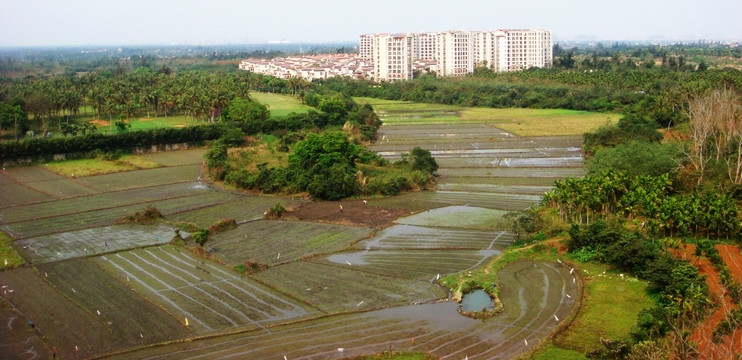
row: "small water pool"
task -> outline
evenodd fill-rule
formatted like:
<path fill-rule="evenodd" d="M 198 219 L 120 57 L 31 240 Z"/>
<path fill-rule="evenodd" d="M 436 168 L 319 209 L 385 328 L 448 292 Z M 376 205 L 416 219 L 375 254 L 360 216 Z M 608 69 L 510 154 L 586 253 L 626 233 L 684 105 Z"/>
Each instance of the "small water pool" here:
<path fill-rule="evenodd" d="M 483 308 L 488 311 L 493 309 L 494 304 L 490 298 L 488 293 L 483 290 L 477 290 L 472 292 L 464 294 L 461 305 L 463 311 L 468 312 L 475 312 L 482 311 Z"/>

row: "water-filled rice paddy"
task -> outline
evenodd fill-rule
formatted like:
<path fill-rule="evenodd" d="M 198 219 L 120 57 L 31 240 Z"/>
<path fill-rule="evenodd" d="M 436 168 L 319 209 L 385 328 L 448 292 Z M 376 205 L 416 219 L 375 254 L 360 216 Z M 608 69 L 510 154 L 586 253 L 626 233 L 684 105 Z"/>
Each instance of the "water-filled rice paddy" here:
<path fill-rule="evenodd" d="M 188 317 L 189 325 L 196 332 L 210 332 L 220 329 L 239 327 L 243 326 L 248 327 L 262 328 L 266 323 L 304 316 L 309 312 L 294 300 L 287 298 L 233 270 L 229 270 L 217 263 L 197 257 L 193 254 L 172 246 L 141 249 L 101 256 L 96 262 L 114 277 L 183 321 Z"/>
<path fill-rule="evenodd" d="M 476 269 L 515 241 L 514 235 L 497 228 L 502 214 L 534 205 L 559 177 L 583 175 L 580 136 L 534 136 L 523 138 L 505 128 L 526 124 L 525 113 L 509 112 L 506 116 L 521 116 L 519 124 L 507 119 L 489 119 L 485 113 L 436 105 L 396 103 L 385 115 L 392 122 L 415 124 L 383 126 L 374 150 L 393 161 L 416 145 L 432 151 L 440 164 L 436 190 L 368 200 L 370 205 L 411 210 L 417 214 L 374 228 L 301 221 L 259 220 L 265 211 L 279 201 L 287 208 L 305 201 L 230 192 L 199 182 L 205 149 L 156 153 L 143 156 L 166 167 L 82 178 L 60 176 L 40 168 L 16 168 L 0 176 L 0 183 L 15 187 L 19 193 L 0 197 L 0 226 L 15 237 L 14 246 L 36 264 L 36 270 L 27 267 L 3 272 L 0 283 L 15 291 L 1 295 L 35 323 L 64 358 L 91 357 L 114 353 L 116 358 L 282 358 L 329 358 L 358 355 L 392 349 L 429 352 L 440 358 L 511 358 L 534 346 L 568 315 L 578 291 L 568 268 L 549 262 L 516 262 L 499 271 L 501 297 L 506 312 L 483 322 L 458 315 L 455 302 L 432 302 L 449 296 L 436 280 L 439 276 Z M 219 219 L 232 218 L 241 224 L 236 228 L 213 236 L 204 246 L 215 258 L 202 257 L 182 246 L 160 245 L 172 239 L 172 228 L 160 226 L 111 225 L 119 218 L 152 204 L 170 220 L 207 227 Z M 269 265 L 267 269 L 246 275 L 230 267 L 246 260 Z M 552 112 L 552 118 L 540 113 L 540 120 L 557 119 L 571 114 Z"/>
<path fill-rule="evenodd" d="M 272 265 L 278 264 L 294 260 L 314 254 L 322 254 L 337 251 L 369 235 L 373 231 L 367 228 L 352 226 L 296 221 L 259 220 L 241 225 L 235 229 L 215 235 L 207 247 L 211 253 L 230 264 L 239 264 L 247 260 L 258 263 Z"/>

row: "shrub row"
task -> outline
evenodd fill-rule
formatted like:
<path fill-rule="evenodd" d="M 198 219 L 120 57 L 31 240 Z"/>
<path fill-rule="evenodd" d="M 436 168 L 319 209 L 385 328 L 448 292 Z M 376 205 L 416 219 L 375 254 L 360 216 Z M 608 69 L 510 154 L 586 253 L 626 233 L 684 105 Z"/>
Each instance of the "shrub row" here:
<path fill-rule="evenodd" d="M 98 133 L 91 133 L 84 135 L 65 138 L 56 138 L 48 139 L 42 138 L 28 139 L 17 142 L 6 142 L 0 143 L 0 159 L 13 159 L 27 157 L 46 156 L 58 154 L 88 152 L 98 150 L 106 152 L 124 149 L 125 150 L 133 149 L 137 147 L 143 147 L 182 143 L 196 144 L 219 138 L 229 127 L 223 124 L 212 124 L 208 125 L 191 126 L 183 128 L 163 128 L 119 133 L 111 135 L 105 135 Z"/>

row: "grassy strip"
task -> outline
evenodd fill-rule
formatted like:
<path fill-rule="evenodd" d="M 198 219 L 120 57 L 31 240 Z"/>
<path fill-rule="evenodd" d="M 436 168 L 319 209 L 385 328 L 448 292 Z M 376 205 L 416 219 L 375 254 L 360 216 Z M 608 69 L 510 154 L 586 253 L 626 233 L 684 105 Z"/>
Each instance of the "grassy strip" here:
<path fill-rule="evenodd" d="M 51 162 L 45 165 L 46 169 L 63 176 L 70 176 L 81 177 L 106 174 L 118 172 L 145 169 L 156 168 L 162 166 L 158 164 L 137 156 L 127 155 L 115 160 L 105 160 L 101 158 L 68 160 L 65 161 Z"/>
<path fill-rule="evenodd" d="M 462 298 L 463 294 L 475 289 L 484 289 L 492 296 L 499 300 L 499 288 L 492 288 L 491 283 L 499 284 L 499 278 L 497 272 L 509 264 L 521 260 L 557 261 L 558 259 L 556 248 L 551 247 L 551 250 L 547 251 L 547 246 L 543 244 L 535 244 L 537 245 L 524 248 L 512 248 L 508 249 L 499 256 L 490 261 L 483 266 L 471 272 L 453 274 L 439 279 L 442 285 L 452 290 L 452 298 L 459 302 Z"/>
<path fill-rule="evenodd" d="M 272 117 L 283 117 L 293 112 L 296 113 L 305 113 L 312 109 L 311 107 L 302 103 L 298 98 L 288 95 L 253 92 L 249 95 L 251 99 L 267 106 L 271 113 Z"/>
<path fill-rule="evenodd" d="M 0 270 L 10 269 L 18 267 L 26 263 L 25 261 L 11 246 L 13 239 L 3 231 L 0 231 L 0 260 Z"/>
<path fill-rule="evenodd" d="M 395 101 L 367 98 L 354 98 L 359 104 L 370 103 L 381 116 L 384 122 L 388 124 L 433 124 L 456 123 L 490 123 L 499 128 L 520 136 L 547 136 L 578 135 L 592 131 L 608 123 L 616 123 L 623 115 L 612 113 L 608 114 L 564 109 L 490 108 L 475 107 L 465 108 L 449 105 L 431 104 Z"/>
<path fill-rule="evenodd" d="M 582 308 L 570 327 L 555 337 L 553 341 L 554 346 L 559 348 L 578 351 L 583 353 L 593 348 L 602 348 L 600 338 L 615 340 L 630 340 L 629 331 L 635 323 L 639 312 L 643 309 L 655 305 L 647 293 L 648 283 L 629 276 L 621 276 L 620 271 L 610 269 L 610 265 L 575 262 L 585 282 L 585 288 Z"/>

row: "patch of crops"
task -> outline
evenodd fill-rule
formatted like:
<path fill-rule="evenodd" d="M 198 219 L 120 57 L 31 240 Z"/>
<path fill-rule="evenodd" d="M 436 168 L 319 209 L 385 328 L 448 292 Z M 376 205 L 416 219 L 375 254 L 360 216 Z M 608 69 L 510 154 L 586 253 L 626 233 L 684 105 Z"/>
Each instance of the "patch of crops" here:
<path fill-rule="evenodd" d="M 433 209 L 410 216 L 397 219 L 395 222 L 399 224 L 427 226 L 489 229 L 493 228 L 499 219 L 508 212 L 507 211 L 475 207 L 465 206 L 449 206 L 440 208 Z M 432 193 L 434 201 L 440 191 Z M 482 194 L 478 196 L 488 196 L 491 194 Z"/>
<path fill-rule="evenodd" d="M 370 234 L 372 230 L 367 228 L 350 226 L 297 221 L 283 221 L 261 220 L 244 224 L 233 230 L 215 235 L 207 245 L 208 251 L 231 264 L 239 264 L 246 260 L 263 264 L 271 265 L 294 260 L 312 254 L 326 253 L 339 250 L 360 239 Z"/>
<path fill-rule="evenodd" d="M 464 183 L 464 184 L 453 182 L 439 182 L 436 189 L 440 191 L 465 192 L 468 193 L 495 193 L 511 195 L 528 195 L 541 196 L 552 188 L 551 186 L 513 185 L 502 185 L 473 183 Z"/>
<path fill-rule="evenodd" d="M 511 211 L 524 209 L 539 203 L 541 199 L 540 195 L 511 194 L 501 193 L 490 193 L 438 190 L 429 194 L 426 200 L 447 205 L 462 205 Z M 447 219 L 442 221 L 443 226 L 456 226 L 454 225 L 446 225 Z M 490 227 L 486 224 L 482 224 L 485 226 L 479 225 L 472 227 Z M 498 218 L 505 214 L 503 212 L 496 216 Z M 461 221 L 454 218 L 453 221 Z"/>
<path fill-rule="evenodd" d="M 437 277 L 466 270 L 479 263 L 486 257 L 497 255 L 500 251 L 467 251 L 445 250 L 423 250 L 419 251 L 407 250 L 385 250 L 373 251 L 368 250 L 364 251 L 336 253 L 317 260 L 324 262 L 329 262 L 343 266 L 359 267 L 366 271 L 398 277 L 422 280 L 431 280 Z"/>
<path fill-rule="evenodd" d="M 163 215 L 167 215 L 226 202 L 234 200 L 238 195 L 230 193 L 209 191 L 200 193 L 195 195 L 124 206 L 102 210 L 90 211 L 79 213 L 13 223 L 5 225 L 1 228 L 16 238 L 30 237 L 113 224 L 120 217 L 142 210 L 147 206 L 151 205 L 158 209 Z"/>
<path fill-rule="evenodd" d="M 354 315 L 338 316 L 272 328 L 271 333 L 257 332 L 213 338 L 159 348 L 144 349 L 138 352 L 121 356 L 121 358 L 195 359 L 211 357 L 262 358 L 331 358 L 341 356 L 354 356 L 388 350 L 391 346 L 394 350 L 430 352 L 437 357 L 450 359 L 473 358 L 512 358 L 534 346 L 566 317 L 571 309 L 577 290 L 571 279 L 568 269 L 551 263 L 519 262 L 506 267 L 500 274 L 501 297 L 505 303 L 505 312 L 484 322 L 463 317 L 456 312 L 457 303 L 446 302 L 390 308 Z"/>
<path fill-rule="evenodd" d="M 180 166 L 166 167 L 142 170 L 123 172 L 79 178 L 78 181 L 101 191 L 110 191 L 128 189 L 132 188 L 158 185 L 191 181 L 196 181 L 201 175 L 201 165 L 186 165 Z"/>
<path fill-rule="evenodd" d="M 104 272 L 90 260 L 84 259 L 73 260 L 42 265 L 38 267 L 39 272 L 60 292 L 105 325 L 111 332 L 109 337 L 129 347 L 137 346 L 187 337 L 191 333 L 178 320 L 160 308 L 149 302 Z"/>
<path fill-rule="evenodd" d="M 505 312 L 490 320 L 473 330 L 462 331 L 437 339 L 433 339 L 423 347 L 414 349 L 427 351 L 443 359 L 464 357 L 477 358 L 489 358 L 494 357 L 511 358 L 528 348 L 534 346 L 537 340 L 545 336 L 567 317 L 577 297 L 577 285 L 573 282 L 568 268 L 555 263 L 524 261 L 509 264 L 498 273 L 500 280 L 500 297 L 505 305 Z"/>
<path fill-rule="evenodd" d="M 210 191 L 210 187 L 191 182 L 187 183 L 174 184 L 104 193 L 81 197 L 59 200 L 52 203 L 42 203 L 15 207 L 4 210 L 3 219 L 6 224 L 34 219 L 38 219 L 102 209 L 114 208 L 126 205 L 139 203 L 162 199 L 174 198 L 205 193 Z"/>
<path fill-rule="evenodd" d="M 13 181 L 5 175 L 0 174 L 0 195 L 0 208 L 5 207 L 26 204 L 50 200 L 55 199 L 48 195 L 17 183 Z M 2 221 L 1 216 L 0 221 Z"/>
<path fill-rule="evenodd" d="M 514 158 L 506 157 L 471 157 L 463 156 L 454 158 L 450 157 L 443 157 L 436 160 L 439 166 L 443 168 L 504 168 L 535 167 L 547 168 L 556 167 L 581 167 L 584 159 L 580 156 L 552 157 L 518 157 Z"/>
<path fill-rule="evenodd" d="M 139 155 L 144 159 L 166 166 L 174 166 L 191 165 L 202 164 L 204 161 L 204 156 L 208 149 L 204 148 L 197 148 L 188 150 L 168 151 Z"/>
<path fill-rule="evenodd" d="M 372 353 L 389 348 L 389 344 L 404 338 L 407 342 L 415 336 L 424 336 L 427 332 L 425 322 L 409 320 L 402 317 L 393 319 L 361 315 L 336 316 L 272 328 L 270 333 L 256 332 L 203 339 L 176 345 L 144 349 L 130 354 L 123 354 L 115 358 L 132 359 L 193 359 L 223 357 L 268 359 L 273 358 L 331 358 L 339 356 L 353 356 L 368 352 Z M 341 347 L 343 352 L 338 352 Z"/>
<path fill-rule="evenodd" d="M 575 177 L 581 177 L 585 175 L 586 171 L 582 168 L 572 167 L 574 168 L 452 168 L 441 168 L 436 172 L 442 176 L 457 176 L 480 177 L 535 177 L 552 178 Z"/>
<path fill-rule="evenodd" d="M 454 176 L 448 176 L 446 177 L 439 178 L 438 184 L 446 186 L 455 184 L 460 185 L 491 185 L 500 186 L 527 187 L 534 186 L 547 187 L 552 188 L 556 179 L 550 178 L 518 177 L 492 177 L 488 178 L 478 177 L 478 178 Z"/>
<path fill-rule="evenodd" d="M 362 249 L 439 249 L 443 248 L 458 249 L 501 249 L 513 243 L 513 235 L 502 231 L 489 231 L 466 229 L 459 229 L 437 228 L 408 225 L 396 225 L 385 229 L 372 238 L 359 243 L 355 247 Z"/>
<path fill-rule="evenodd" d="M 214 262 L 196 257 L 172 246 L 161 247 L 142 249 L 102 256 L 95 260 L 112 275 L 150 300 L 163 307 L 184 323 L 187 317 L 190 328 L 200 333 L 242 326 L 260 328 L 266 323 L 307 315 L 307 310 L 288 299 L 238 273 Z"/>
<path fill-rule="evenodd" d="M 113 225 L 115 226 L 98 227 L 48 235 L 16 241 L 15 246 L 20 249 L 35 263 L 41 263 L 94 255 L 151 245 L 168 243 L 173 237 L 174 233 L 172 228 L 164 225 Z"/>
<path fill-rule="evenodd" d="M 23 167 L 11 168 L 7 169 L 7 174 L 15 180 L 43 193 L 49 194 L 58 198 L 64 198 L 96 193 L 97 191 L 91 188 L 85 186 L 71 179 L 58 175 L 46 170 L 39 166 L 35 166 L 29 167 Z M 68 176 L 74 176 L 72 173 Z"/>
<path fill-rule="evenodd" d="M 440 288 L 427 281 L 416 281 L 397 278 L 356 271 L 351 268 L 299 261 L 268 269 L 255 275 L 258 278 L 317 307 L 325 312 L 333 312 L 347 310 L 358 310 L 377 307 L 396 306 L 432 300 L 446 295 Z"/>
<path fill-rule="evenodd" d="M 29 358 L 50 358 L 53 356 L 50 346 L 42 340 L 38 333 L 28 325 L 21 314 L 8 303 L 4 301 L 0 301 L 0 324 L 3 324 L 3 329 L 0 333 L 0 348 L 3 352 L 3 356 L 12 359 L 20 359 L 26 356 Z"/>
<path fill-rule="evenodd" d="M 46 282 L 30 266 L 3 272 L 1 282 L 4 287 L 1 296 L 10 303 L 24 315 L 24 321 L 32 321 L 36 329 L 44 335 L 45 339 L 56 347 L 61 358 L 85 358 L 126 348 L 130 345 L 118 340 L 112 335 L 111 326 L 98 318 L 97 313 L 90 313 L 67 299 Z"/>
<path fill-rule="evenodd" d="M 215 222 L 222 219 L 234 219 L 239 223 L 246 221 L 261 219 L 264 213 L 277 203 L 281 203 L 286 208 L 292 207 L 298 205 L 301 201 L 288 198 L 283 198 L 271 196 L 263 196 L 243 195 L 234 201 L 190 211 L 179 213 L 171 217 L 172 220 L 190 222 L 206 228 Z"/>

